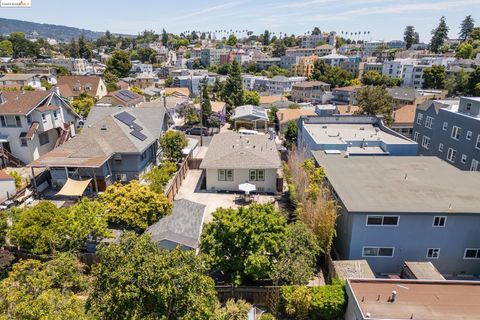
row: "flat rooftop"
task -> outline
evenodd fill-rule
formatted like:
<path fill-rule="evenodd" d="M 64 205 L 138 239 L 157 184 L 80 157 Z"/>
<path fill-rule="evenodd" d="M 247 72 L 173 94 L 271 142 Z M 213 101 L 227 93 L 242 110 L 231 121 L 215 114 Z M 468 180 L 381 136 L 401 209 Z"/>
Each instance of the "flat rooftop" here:
<path fill-rule="evenodd" d="M 433 281 L 411 280 L 366 280 L 350 279 L 347 285 L 355 297 L 356 303 L 364 318 L 375 319 L 422 319 L 437 320 L 444 319 L 455 320 L 480 319 L 480 282 L 460 281 Z M 392 294 L 392 290 L 397 292 L 395 303 L 386 301 Z"/>
<path fill-rule="evenodd" d="M 478 191 L 480 187 L 480 173 L 460 170 L 437 157 L 395 156 L 372 156 L 350 157 L 346 158 L 338 155 L 326 155 L 324 151 L 311 151 L 318 163 L 324 167 L 327 177 L 338 196 L 349 212 L 438 213 L 480 213 L 480 197 Z"/>
<path fill-rule="evenodd" d="M 371 141 L 382 141 L 388 144 L 416 144 L 413 141 L 393 135 L 380 129 L 372 124 L 329 124 L 307 123 L 303 125 L 310 134 L 317 144 L 345 144 L 351 141 L 362 141 L 365 139 L 366 142 Z"/>
<path fill-rule="evenodd" d="M 336 276 L 341 279 L 345 280 L 351 278 L 371 279 L 375 279 L 375 276 L 368 263 L 366 260 L 334 260 L 333 263 L 335 271 Z"/>

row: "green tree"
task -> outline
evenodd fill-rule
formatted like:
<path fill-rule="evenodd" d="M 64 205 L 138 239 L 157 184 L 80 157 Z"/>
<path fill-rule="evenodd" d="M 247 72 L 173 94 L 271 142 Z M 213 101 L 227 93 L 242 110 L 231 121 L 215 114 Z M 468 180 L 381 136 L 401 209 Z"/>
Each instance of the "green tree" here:
<path fill-rule="evenodd" d="M 301 222 L 288 225 L 286 233 L 285 241 L 283 245 L 277 262 L 274 267 L 274 278 L 287 283 L 296 285 L 303 284 L 307 284 L 310 279 L 313 278 L 316 268 L 317 258 L 320 253 L 320 249 L 317 237 L 308 226 Z"/>
<path fill-rule="evenodd" d="M 423 88 L 434 89 L 444 89 L 445 87 L 445 81 L 447 76 L 445 67 L 441 65 L 433 65 L 433 66 L 425 69 L 423 75 L 424 79 Z"/>
<path fill-rule="evenodd" d="M 220 98 L 223 90 L 223 84 L 220 80 L 220 77 L 216 77 L 215 80 L 212 90 L 213 97 L 212 97 L 214 101 L 217 101 L 218 98 Z"/>
<path fill-rule="evenodd" d="M 129 54 L 125 51 L 121 50 L 117 50 L 113 52 L 111 57 L 107 60 L 105 72 L 109 72 L 114 74 L 119 77 L 126 77 L 128 76 L 132 66 Z"/>
<path fill-rule="evenodd" d="M 103 77 L 107 87 L 107 91 L 110 92 L 118 90 L 119 88 L 117 84 L 118 80 L 118 78 L 116 74 L 111 72 L 105 71 Z"/>
<path fill-rule="evenodd" d="M 32 57 L 36 56 L 39 52 L 38 48 L 36 47 L 34 43 L 28 40 L 23 32 L 12 32 L 8 38 L 8 40 L 12 43 L 13 47 L 13 58 L 28 57 Z"/>
<path fill-rule="evenodd" d="M 310 309 L 310 314 L 313 319 L 337 319 L 342 316 L 346 304 L 344 286 L 342 285 L 335 284 L 333 285 L 329 285 L 316 287 L 312 288 L 313 295 L 312 299 L 312 303 Z"/>
<path fill-rule="evenodd" d="M 217 270 L 228 276 L 232 283 L 239 284 L 248 280 L 252 280 L 268 278 L 271 274 L 274 261 L 278 258 L 285 237 L 286 227 L 286 220 L 283 214 L 272 205 L 254 204 L 248 207 L 241 207 L 237 209 L 227 209 L 219 208 L 213 214 L 213 221 L 204 226 L 201 243 L 202 251 L 211 257 L 213 270 Z"/>
<path fill-rule="evenodd" d="M 475 26 L 474 25 L 475 22 L 471 15 L 469 15 L 465 17 L 465 18 L 462 22 L 460 27 L 460 31 L 458 34 L 459 38 L 463 41 L 466 41 L 469 36 L 469 35 L 473 30 Z"/>
<path fill-rule="evenodd" d="M 4 41 L 0 41 L 0 57 L 9 57 L 13 56 L 14 51 L 12 42 L 8 40 L 2 40 Z"/>
<path fill-rule="evenodd" d="M 325 82 L 331 84 L 332 88 L 346 86 L 350 84 L 353 79 L 353 75 L 349 72 L 338 67 L 337 66 L 333 67 L 329 65 L 322 60 L 317 60 L 314 64 L 314 70 L 311 76 L 312 80 L 316 80 Z"/>
<path fill-rule="evenodd" d="M 9 221 L 11 218 L 11 214 L 12 210 L 14 213 L 15 209 L 11 209 L 9 210 L 4 210 L 0 211 L 0 246 L 3 247 L 6 243 L 6 238 L 7 232 L 9 225 Z"/>
<path fill-rule="evenodd" d="M 474 49 L 472 45 L 470 43 L 464 42 L 457 47 L 455 58 L 468 59 L 472 58 L 474 53 Z"/>
<path fill-rule="evenodd" d="M 469 34 L 469 40 L 473 41 L 478 40 L 480 40 L 480 27 L 475 27 Z"/>
<path fill-rule="evenodd" d="M 163 156 L 168 159 L 175 161 L 181 160 L 183 156 L 182 151 L 188 145 L 188 141 L 184 133 L 176 131 L 170 130 L 163 135 L 160 140 L 160 145 L 162 149 Z"/>
<path fill-rule="evenodd" d="M 406 49 L 410 49 L 412 46 L 412 45 L 416 43 L 416 34 L 414 26 L 406 26 L 404 33 L 404 40 L 406 44 Z"/>
<path fill-rule="evenodd" d="M 445 85 L 445 89 L 447 89 L 450 96 L 466 95 L 468 89 L 469 75 L 465 70 L 461 69 L 452 76 L 449 76 L 446 80 Z"/>
<path fill-rule="evenodd" d="M 236 60 L 233 60 L 229 73 L 224 86 L 222 95 L 224 100 L 230 107 L 234 107 L 238 106 L 243 105 L 243 83 L 241 75 L 241 70 L 240 66 Z"/>
<path fill-rule="evenodd" d="M 15 171 L 13 171 L 8 174 L 14 179 L 15 185 L 16 188 L 19 189 L 22 187 L 23 183 L 23 179 L 21 175 L 17 172 Z"/>
<path fill-rule="evenodd" d="M 471 95 L 480 96 L 479 88 L 478 84 L 480 83 L 480 67 L 476 67 L 474 71 L 470 73 L 469 79 L 468 82 L 467 93 Z"/>
<path fill-rule="evenodd" d="M 209 125 L 208 120 L 207 122 L 208 117 L 212 114 L 212 108 L 208 91 L 208 86 L 205 79 L 205 81 L 202 81 L 202 96 L 201 103 L 202 117 L 203 117 L 202 121 L 203 125 L 208 127 Z"/>
<path fill-rule="evenodd" d="M 100 199 L 105 209 L 105 215 L 108 220 L 123 227 L 138 231 L 143 231 L 149 226 L 156 222 L 161 218 L 171 213 L 172 205 L 168 199 L 163 194 L 159 194 L 150 190 L 148 186 L 142 184 L 135 180 L 127 184 L 123 185 L 118 183 L 108 186 L 104 193 L 101 194 Z"/>
<path fill-rule="evenodd" d="M 365 73 L 364 73 L 362 77 L 362 82 L 364 85 L 385 86 L 391 87 L 392 86 L 396 86 L 400 85 L 401 80 L 398 78 L 391 78 L 385 75 L 379 73 L 375 71 L 369 71 Z"/>
<path fill-rule="evenodd" d="M 260 103 L 260 96 L 258 92 L 256 91 L 250 91 L 244 90 L 243 93 L 243 103 L 247 105 L 253 105 L 258 106 Z"/>
<path fill-rule="evenodd" d="M 130 91 L 139 95 L 143 95 L 143 91 L 138 87 L 136 86 L 134 86 L 129 89 Z"/>
<path fill-rule="evenodd" d="M 83 92 L 71 102 L 72 108 L 74 109 L 76 113 L 85 118 L 87 117 L 91 109 L 94 105 L 96 101 L 95 102 L 95 98 L 89 95 L 85 92 Z"/>
<path fill-rule="evenodd" d="M 79 57 L 90 61 L 92 59 L 93 53 L 89 46 L 88 45 L 84 36 L 83 35 L 79 37 L 78 42 L 78 49 Z"/>
<path fill-rule="evenodd" d="M 173 84 L 173 78 L 171 76 L 167 76 L 165 79 L 165 87 L 171 87 Z"/>
<path fill-rule="evenodd" d="M 230 46 L 234 46 L 236 45 L 238 41 L 236 36 L 233 34 L 231 34 L 228 38 L 226 44 Z"/>
<path fill-rule="evenodd" d="M 92 236 L 99 238 L 108 235 L 107 226 L 103 213 L 104 211 L 101 205 L 97 202 L 86 198 L 74 206 L 67 208 L 57 208 L 52 202 L 46 201 L 42 201 L 35 206 L 22 209 L 17 215 L 16 219 L 8 231 L 8 236 L 12 244 L 36 254 L 49 254 L 57 252 L 70 251 L 80 249 L 85 243 L 87 237 Z"/>
<path fill-rule="evenodd" d="M 440 48 L 448 37 L 449 28 L 446 23 L 446 19 L 443 15 L 440 19 L 439 25 L 435 29 L 431 31 L 432 37 L 430 45 L 430 48 L 433 52 L 438 53 Z"/>
<path fill-rule="evenodd" d="M 356 94 L 356 98 L 358 103 L 359 109 L 358 114 L 375 115 L 373 116 L 379 115 L 383 116 L 386 123 L 391 123 L 393 120 L 392 113 L 393 115 L 393 104 L 391 96 L 385 88 L 377 86 L 366 86 L 358 90 Z"/>
<path fill-rule="evenodd" d="M 164 189 L 167 184 L 173 176 L 177 170 L 177 166 L 173 163 L 169 161 L 165 161 L 159 167 L 155 167 L 151 170 L 145 174 L 141 177 L 148 182 L 150 190 L 156 193 L 160 194 L 164 194 Z"/>
<path fill-rule="evenodd" d="M 273 45 L 272 56 L 275 57 L 280 57 L 285 55 L 286 49 L 287 48 L 283 40 L 276 40 Z"/>
<path fill-rule="evenodd" d="M 283 133 L 284 133 L 284 145 L 287 149 L 292 150 L 292 147 L 296 144 L 298 132 L 298 127 L 296 121 L 289 121 Z"/>
<path fill-rule="evenodd" d="M 79 47 L 75 39 L 73 38 L 72 38 L 69 45 L 69 49 L 68 53 L 71 58 L 79 58 L 80 56 L 79 51 Z"/>
<path fill-rule="evenodd" d="M 48 80 L 42 79 L 39 81 L 41 82 L 41 86 L 47 90 L 51 90 L 53 87 L 54 86 L 47 81 Z"/>
<path fill-rule="evenodd" d="M 184 120 L 184 124 L 188 126 L 192 126 L 197 124 L 200 123 L 200 116 L 199 111 L 193 104 L 189 103 L 183 103 L 178 109 L 178 116 Z"/>
<path fill-rule="evenodd" d="M 162 38 L 161 36 L 162 45 L 166 47 L 168 44 L 168 42 L 169 38 L 167 33 L 165 29 L 162 29 Z"/>
<path fill-rule="evenodd" d="M 282 311 L 288 316 L 294 319 L 304 320 L 309 318 L 310 309 L 312 304 L 313 296 L 311 289 L 305 286 L 281 286 L 281 299 L 280 303 Z"/>
<path fill-rule="evenodd" d="M 206 275 L 207 268 L 204 260 L 193 251 L 184 251 L 177 249 L 170 252 L 162 249 L 146 235 L 140 236 L 130 233 L 126 233 L 119 242 L 100 249 L 98 253 L 99 263 L 94 266 L 93 273 L 94 279 L 91 293 L 87 301 L 87 308 L 98 319 L 120 320 L 127 319 L 177 319 L 182 320 L 193 319 L 204 320 L 212 319 L 218 306 L 218 302 L 213 279 Z"/>
<path fill-rule="evenodd" d="M 43 263 L 37 260 L 23 260 L 15 264 L 7 278 L 0 282 L 0 319 L 28 319 L 37 320 L 46 319 L 88 319 L 84 311 L 84 303 L 76 294 L 86 289 L 86 281 L 82 273 L 83 267 L 72 254 L 62 254 L 52 260 Z"/>

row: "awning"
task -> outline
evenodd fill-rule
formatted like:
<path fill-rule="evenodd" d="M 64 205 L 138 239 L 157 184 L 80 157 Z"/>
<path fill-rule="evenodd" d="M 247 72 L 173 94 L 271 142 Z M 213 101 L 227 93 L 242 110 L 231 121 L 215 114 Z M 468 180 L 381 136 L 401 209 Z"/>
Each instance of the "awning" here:
<path fill-rule="evenodd" d="M 66 182 L 62 188 L 57 194 L 57 195 L 66 196 L 82 196 L 85 190 L 88 186 L 90 183 L 92 179 L 85 180 L 81 181 L 75 180 L 68 178 Z"/>
<path fill-rule="evenodd" d="M 256 186 L 254 184 L 246 183 L 242 183 L 244 184 L 239 184 L 239 190 L 245 192 L 245 194 L 249 194 L 251 192 L 256 190 Z"/>

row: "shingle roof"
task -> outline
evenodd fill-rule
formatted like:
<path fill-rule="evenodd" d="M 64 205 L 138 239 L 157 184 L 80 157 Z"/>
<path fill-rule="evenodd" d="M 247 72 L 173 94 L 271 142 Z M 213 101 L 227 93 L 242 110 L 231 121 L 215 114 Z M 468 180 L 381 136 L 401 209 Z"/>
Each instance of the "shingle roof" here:
<path fill-rule="evenodd" d="M 82 132 L 55 149 L 42 156 L 30 165 L 35 167 L 52 166 L 61 166 L 68 165 L 80 167 L 99 167 L 115 153 L 141 153 L 159 138 L 162 129 L 162 125 L 165 114 L 165 108 L 132 108 L 102 107 L 96 106 L 91 109 L 88 117 Z M 135 123 L 144 129 L 140 132 L 145 135 L 146 139 L 142 141 L 130 134 L 132 130 L 129 126 L 123 123 L 114 116 L 123 112 L 126 112 L 135 118 Z"/>
<path fill-rule="evenodd" d="M 0 76 L 0 81 L 26 81 L 31 79 L 36 76 L 33 74 L 5 74 L 7 75 Z"/>
<path fill-rule="evenodd" d="M 281 110 L 278 110 L 276 114 L 280 124 L 286 123 L 290 121 L 295 120 L 301 117 L 301 116 L 305 116 L 316 115 L 316 114 L 313 110 L 309 109 L 285 109 Z"/>
<path fill-rule="evenodd" d="M 421 94 L 417 92 L 414 88 L 400 87 L 395 87 L 387 89 L 387 90 L 391 96 L 395 99 L 408 100 L 413 102 L 417 97 L 421 96 Z"/>
<path fill-rule="evenodd" d="M 234 114 L 231 119 L 239 119 L 260 120 L 268 120 L 268 116 L 266 111 L 264 108 L 257 106 L 249 105 L 245 105 L 243 106 L 235 107 Z"/>
<path fill-rule="evenodd" d="M 146 233 L 150 234 L 154 242 L 161 242 L 162 240 L 166 240 L 195 249 L 197 249 L 199 245 L 199 241 L 202 229 L 206 206 L 198 203 L 183 199 L 174 201 L 173 206 L 172 214 L 161 219 L 156 223 L 150 226 L 146 231 Z"/>
<path fill-rule="evenodd" d="M 330 84 L 320 81 L 303 81 L 305 82 L 300 82 L 293 85 L 292 87 L 295 88 L 297 87 L 308 88 L 315 86 L 326 86 L 330 87 Z"/>
<path fill-rule="evenodd" d="M 225 132 L 214 136 L 210 144 L 207 152 L 200 166 L 203 169 L 214 169 L 218 168 L 239 169 L 274 169 L 279 168 L 281 164 L 275 141 L 270 139 L 268 135 L 259 135 L 243 136 L 235 132 Z"/>
<path fill-rule="evenodd" d="M 82 93 L 85 92 L 92 96 L 96 96 L 96 95 L 101 78 L 94 76 L 60 76 L 57 81 L 57 85 L 62 96 L 67 97 L 74 97 L 78 96 Z M 89 85 L 90 89 L 86 90 L 86 85 Z M 78 90 L 74 90 L 74 86 L 78 86 Z"/>
<path fill-rule="evenodd" d="M 26 115 L 32 111 L 35 107 L 48 98 L 49 98 L 53 91 L 4 91 L 0 93 L 2 97 L 0 101 L 5 101 L 0 104 L 0 114 L 7 115 Z"/>
<path fill-rule="evenodd" d="M 401 107 L 394 111 L 394 125 L 406 124 L 411 125 L 413 124 L 415 118 L 416 106 L 414 105 L 405 105 Z"/>

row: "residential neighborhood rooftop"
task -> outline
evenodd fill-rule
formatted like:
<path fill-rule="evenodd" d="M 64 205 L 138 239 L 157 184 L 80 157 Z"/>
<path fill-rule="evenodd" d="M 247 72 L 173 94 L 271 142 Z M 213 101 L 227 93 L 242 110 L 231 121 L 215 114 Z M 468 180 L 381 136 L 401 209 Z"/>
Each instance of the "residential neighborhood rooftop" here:
<path fill-rule="evenodd" d="M 50 91 L 0 91 L 0 114 L 7 115 L 27 115 L 38 106 L 40 106 L 42 102 L 47 104 L 46 98 L 49 97 L 52 92 Z"/>
<path fill-rule="evenodd" d="M 462 171 L 436 157 L 421 157 L 401 156 L 377 157 L 373 156 L 355 157 L 326 156 L 324 151 L 314 151 L 313 154 L 316 160 L 324 169 L 329 182 L 349 212 L 368 212 L 441 213 L 449 214 L 460 213 L 471 213 L 480 214 L 480 198 L 477 193 L 480 188 L 480 174 L 475 172 Z"/>
<path fill-rule="evenodd" d="M 206 154 L 200 166 L 202 169 L 215 168 L 239 169 L 243 168 L 247 169 L 264 168 L 279 168 L 281 163 L 277 148 L 274 140 L 270 139 L 268 135 L 254 135 L 244 136 L 235 132 L 227 132 L 218 134 L 213 137 Z"/>
<path fill-rule="evenodd" d="M 354 295 L 355 303 L 360 309 L 365 319 L 427 319 L 432 320 L 449 319 L 453 320 L 480 319 L 480 306 L 478 302 L 480 298 L 480 282 L 468 281 L 432 281 L 410 280 L 387 280 L 381 279 L 369 280 L 349 279 L 348 285 Z M 395 290 L 396 294 L 394 303 L 387 300 Z"/>

